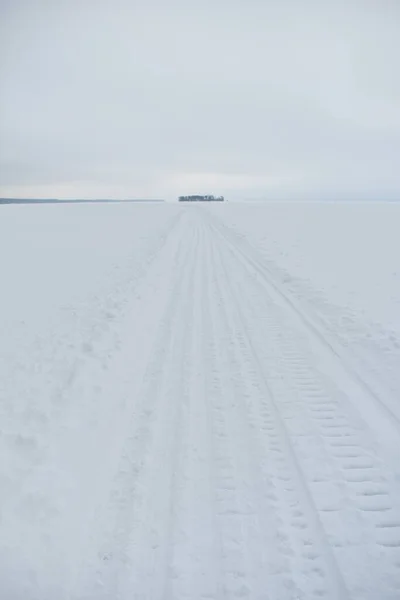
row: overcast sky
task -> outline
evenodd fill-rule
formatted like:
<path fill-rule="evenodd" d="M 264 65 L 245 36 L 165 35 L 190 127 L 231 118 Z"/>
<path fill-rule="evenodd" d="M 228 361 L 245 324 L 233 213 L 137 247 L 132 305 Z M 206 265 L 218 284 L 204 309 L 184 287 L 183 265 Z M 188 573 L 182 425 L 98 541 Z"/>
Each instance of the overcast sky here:
<path fill-rule="evenodd" d="M 400 0 L 0 0 L 0 196 L 47 197 L 160 197 L 169 199 L 185 193 L 223 193 L 230 198 L 400 198 Z"/>

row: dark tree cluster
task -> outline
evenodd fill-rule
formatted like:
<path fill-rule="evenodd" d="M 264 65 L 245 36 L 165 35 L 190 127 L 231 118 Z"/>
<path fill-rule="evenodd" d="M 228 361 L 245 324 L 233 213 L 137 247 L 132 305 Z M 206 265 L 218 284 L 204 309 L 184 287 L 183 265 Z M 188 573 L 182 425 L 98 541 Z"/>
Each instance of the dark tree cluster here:
<path fill-rule="evenodd" d="M 189 196 L 180 196 L 179 199 L 180 202 L 204 201 L 224 201 L 224 197 L 223 196 L 219 196 L 217 197 L 213 195 L 191 195 Z"/>

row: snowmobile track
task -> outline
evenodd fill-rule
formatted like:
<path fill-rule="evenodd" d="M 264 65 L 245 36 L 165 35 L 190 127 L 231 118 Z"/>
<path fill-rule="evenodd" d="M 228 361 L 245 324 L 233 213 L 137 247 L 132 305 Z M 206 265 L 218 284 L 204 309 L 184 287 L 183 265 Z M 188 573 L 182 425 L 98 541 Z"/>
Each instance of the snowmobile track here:
<path fill-rule="evenodd" d="M 400 418 L 376 392 L 373 387 L 349 362 L 345 357 L 345 352 L 331 339 L 327 339 L 322 330 L 314 321 L 312 317 L 306 313 L 275 280 L 269 269 L 258 252 L 249 242 L 238 235 L 214 216 L 207 215 L 210 224 L 236 254 L 238 260 L 243 261 L 254 275 L 267 287 L 270 293 L 276 292 L 282 303 L 286 305 L 315 339 L 329 351 L 335 358 L 338 365 L 347 372 L 348 376 L 362 389 L 365 398 L 366 393 L 373 402 L 379 406 L 388 419 L 386 421 L 386 426 L 396 427 L 397 431 L 392 434 L 396 436 L 400 435 Z"/>
<path fill-rule="evenodd" d="M 308 326 L 270 281 L 260 258 L 252 255 L 203 208 L 187 207 L 166 243 L 171 259 L 161 285 L 165 297 L 154 317 L 156 335 L 143 375 L 137 374 L 136 387 L 104 509 L 99 502 L 96 524 L 97 554 L 85 565 L 85 575 L 71 597 L 81 600 L 215 600 L 245 598 L 252 600 L 396 600 L 400 593 L 400 485 L 378 434 L 390 415 L 386 411 L 375 429 L 352 399 L 353 392 L 371 401 L 372 396 L 345 367 L 312 327 Z M 390 424 L 389 444 L 398 439 L 397 425 Z M 150 285 L 143 291 L 143 312 L 152 292 Z"/>

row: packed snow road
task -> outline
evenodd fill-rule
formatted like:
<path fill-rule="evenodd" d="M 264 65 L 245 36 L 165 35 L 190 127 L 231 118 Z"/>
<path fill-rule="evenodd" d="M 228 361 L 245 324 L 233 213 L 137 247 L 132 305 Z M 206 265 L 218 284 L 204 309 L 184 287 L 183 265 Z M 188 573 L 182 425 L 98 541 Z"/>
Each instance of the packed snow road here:
<path fill-rule="evenodd" d="M 78 328 L 87 327 L 78 358 L 67 363 L 55 386 L 50 374 L 57 362 L 25 374 L 26 398 L 3 406 L 2 448 L 7 451 L 1 473 L 4 488 L 0 543 L 0 596 L 12 600 L 131 600 L 214 600 L 240 598 L 260 600 L 397 600 L 400 596 L 400 416 L 392 388 L 383 395 L 371 376 L 333 333 L 325 329 L 312 312 L 285 289 L 270 264 L 250 241 L 227 224 L 222 211 L 191 206 L 173 208 L 147 249 L 134 279 L 119 277 L 102 297 L 94 323 L 88 310 Z M 71 335 L 66 325 L 57 334 L 69 348 Z"/>

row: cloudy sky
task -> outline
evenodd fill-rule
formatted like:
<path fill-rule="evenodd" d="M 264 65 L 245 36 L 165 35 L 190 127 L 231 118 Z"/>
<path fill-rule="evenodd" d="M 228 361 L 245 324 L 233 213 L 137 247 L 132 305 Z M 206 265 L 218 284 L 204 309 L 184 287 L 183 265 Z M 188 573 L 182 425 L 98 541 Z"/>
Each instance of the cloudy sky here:
<path fill-rule="evenodd" d="M 185 193 L 221 193 L 232 199 L 261 198 L 400 198 L 400 0 L 0 0 L 0 196 L 47 197 L 160 197 L 169 199 Z"/>

